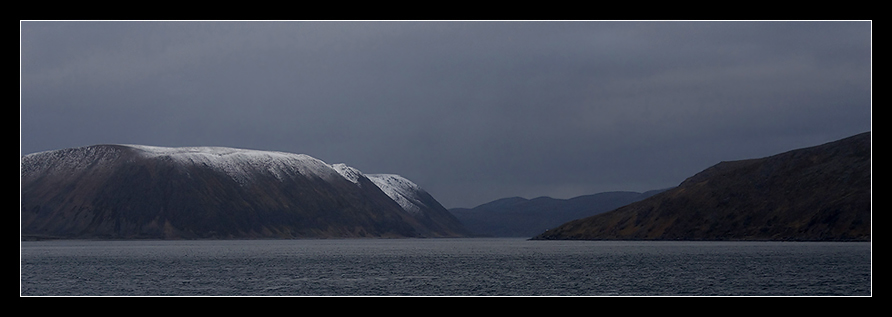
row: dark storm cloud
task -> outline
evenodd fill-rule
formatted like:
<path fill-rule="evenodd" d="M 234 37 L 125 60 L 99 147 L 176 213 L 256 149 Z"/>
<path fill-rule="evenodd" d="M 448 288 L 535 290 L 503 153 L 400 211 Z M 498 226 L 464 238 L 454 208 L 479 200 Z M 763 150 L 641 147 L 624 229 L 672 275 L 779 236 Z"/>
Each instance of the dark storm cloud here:
<path fill-rule="evenodd" d="M 469 206 L 508 196 L 550 196 L 563 198 L 609 190 L 646 190 L 672 186 L 718 161 L 758 157 L 838 139 L 870 129 L 871 26 L 869 22 L 232 22 L 57 22 L 23 21 L 21 27 L 21 153 L 101 143 L 131 143 L 166 146 L 213 145 L 305 153 L 332 163 L 344 162 L 368 173 L 397 173 L 416 181 L 448 207 Z"/>

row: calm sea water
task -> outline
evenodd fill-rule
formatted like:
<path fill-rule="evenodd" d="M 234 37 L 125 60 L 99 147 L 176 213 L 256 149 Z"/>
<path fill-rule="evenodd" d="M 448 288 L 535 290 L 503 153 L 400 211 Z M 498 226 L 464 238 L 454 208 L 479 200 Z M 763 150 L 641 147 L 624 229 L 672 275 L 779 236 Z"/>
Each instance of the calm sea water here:
<path fill-rule="evenodd" d="M 529 241 L 524 239 L 475 238 L 468 239 L 247 240 L 229 241 L 26 241 L 21 243 L 21 295 L 26 296 L 871 296 L 871 243 L 762 242 Z"/>

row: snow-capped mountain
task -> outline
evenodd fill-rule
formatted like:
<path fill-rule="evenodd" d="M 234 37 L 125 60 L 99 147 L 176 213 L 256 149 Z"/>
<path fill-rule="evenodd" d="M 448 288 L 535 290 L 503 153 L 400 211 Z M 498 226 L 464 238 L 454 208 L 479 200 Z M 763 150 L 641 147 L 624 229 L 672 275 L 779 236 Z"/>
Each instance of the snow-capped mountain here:
<path fill-rule="evenodd" d="M 422 237 L 463 236 L 465 231 L 461 224 L 427 193 L 410 181 L 395 175 L 389 177 L 399 182 L 379 182 L 380 176 L 369 176 L 344 164 L 328 164 L 309 155 L 218 147 L 194 147 L 172 148 L 137 145 L 97 145 L 29 154 L 21 158 L 22 236 L 98 237 L 121 238 L 246 238 L 265 237 L 288 238 L 311 237 Z"/>

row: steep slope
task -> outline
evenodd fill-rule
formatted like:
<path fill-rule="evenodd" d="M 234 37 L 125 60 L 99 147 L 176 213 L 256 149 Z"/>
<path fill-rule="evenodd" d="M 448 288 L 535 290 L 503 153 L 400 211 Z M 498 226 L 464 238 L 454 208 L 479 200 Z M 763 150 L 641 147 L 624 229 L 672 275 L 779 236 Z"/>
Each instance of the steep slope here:
<path fill-rule="evenodd" d="M 539 235 L 533 239 L 651 239 L 696 240 L 811 240 L 862 241 L 870 239 L 871 204 L 871 136 L 869 132 L 819 146 L 790 151 L 765 158 L 720 163 L 689 178 L 675 188 L 639 202 L 599 215 L 569 222 Z"/>
<path fill-rule="evenodd" d="M 548 197 L 541 197 L 533 199 L 527 199 L 515 197 L 501 199 L 472 208 L 455 208 L 448 210 L 463 223 L 468 230 L 478 235 L 500 237 L 532 237 L 548 229 L 572 220 L 586 217 L 612 210 L 617 208 L 649 197 L 661 191 L 657 190 L 644 193 L 630 192 L 608 192 L 576 197 L 569 199 L 556 199 Z"/>
<path fill-rule="evenodd" d="M 132 145 L 98 145 L 30 154 L 21 158 L 21 228 L 23 237 L 108 238 L 291 238 L 314 237 L 403 237 L 460 236 L 459 230 L 445 231 L 426 223 L 430 215 L 413 214 L 405 210 L 364 175 L 342 164 L 333 166 L 307 155 L 213 147 L 169 148 Z M 347 169 L 357 173 L 345 176 Z M 431 209 L 424 212 L 441 212 Z"/>
<path fill-rule="evenodd" d="M 399 175 L 391 174 L 368 174 L 366 176 L 404 209 L 427 228 L 432 229 L 432 232 L 424 232 L 429 235 L 441 235 L 445 233 L 455 236 L 466 236 L 470 233 L 457 218 L 456 218 L 432 196 L 415 183 Z"/>

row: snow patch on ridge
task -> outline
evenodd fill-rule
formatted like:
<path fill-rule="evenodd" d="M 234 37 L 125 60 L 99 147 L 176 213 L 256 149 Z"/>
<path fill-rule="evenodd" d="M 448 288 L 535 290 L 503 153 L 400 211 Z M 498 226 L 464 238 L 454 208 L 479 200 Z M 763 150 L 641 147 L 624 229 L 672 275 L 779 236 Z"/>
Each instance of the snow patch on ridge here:
<path fill-rule="evenodd" d="M 273 175 L 280 180 L 298 175 L 319 177 L 328 181 L 341 176 L 331 166 L 322 161 L 307 155 L 270 151 L 251 150 L 221 147 L 187 147 L 173 148 L 137 145 L 126 145 L 142 151 L 143 155 L 154 157 L 163 157 L 171 159 L 178 163 L 204 165 L 222 171 L 243 185 L 251 181 L 254 173 L 259 172 Z"/>
<path fill-rule="evenodd" d="M 362 172 L 355 168 L 346 165 L 346 164 L 340 163 L 331 165 L 331 167 L 346 179 L 354 183 L 355 184 L 359 185 L 359 179 L 363 176 Z"/>
<path fill-rule="evenodd" d="M 89 168 L 96 167 L 101 171 L 103 166 L 107 166 L 111 164 L 115 161 L 119 154 L 121 148 L 102 146 L 89 146 L 87 147 L 70 148 L 66 149 L 46 151 L 29 154 L 22 157 L 20 163 L 20 170 L 23 178 L 28 178 L 32 173 L 43 174 L 63 174 L 74 175 L 82 173 Z"/>
<path fill-rule="evenodd" d="M 412 213 L 417 214 L 422 212 L 422 207 L 429 207 L 421 201 L 418 195 L 422 190 L 418 185 L 407 179 L 399 175 L 391 174 L 367 174 L 365 176 L 381 189 L 385 193 L 400 205 L 406 211 Z"/>

